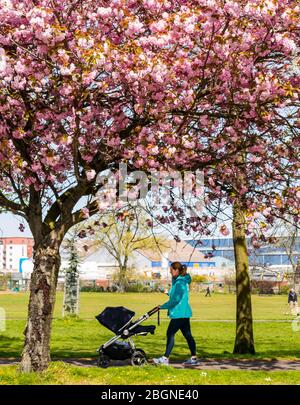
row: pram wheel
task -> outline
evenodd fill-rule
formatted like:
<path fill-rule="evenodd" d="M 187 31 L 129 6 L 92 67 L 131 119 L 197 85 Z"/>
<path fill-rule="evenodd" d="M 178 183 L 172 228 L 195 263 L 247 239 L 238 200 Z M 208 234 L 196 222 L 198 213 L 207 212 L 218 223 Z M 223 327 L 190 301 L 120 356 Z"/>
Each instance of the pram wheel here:
<path fill-rule="evenodd" d="M 147 360 L 145 352 L 141 349 L 135 349 L 131 357 L 131 364 L 134 366 L 141 366 L 147 364 Z"/>
<path fill-rule="evenodd" d="M 110 362 L 110 358 L 108 356 L 101 354 L 98 359 L 97 366 L 103 368 L 107 368 L 109 366 Z"/>

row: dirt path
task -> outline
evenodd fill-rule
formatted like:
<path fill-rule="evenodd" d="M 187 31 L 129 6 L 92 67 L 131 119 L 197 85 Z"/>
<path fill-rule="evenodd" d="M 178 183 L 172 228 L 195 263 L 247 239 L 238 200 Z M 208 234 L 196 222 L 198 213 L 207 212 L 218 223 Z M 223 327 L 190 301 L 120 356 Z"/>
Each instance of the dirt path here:
<path fill-rule="evenodd" d="M 262 360 L 256 359 L 252 360 L 246 359 L 200 359 L 199 364 L 195 366 L 184 366 L 180 363 L 171 361 L 170 366 L 177 368 L 185 368 L 203 370 L 221 370 L 266 371 L 300 371 L 300 360 Z M 68 364 L 71 364 L 75 366 L 88 367 L 96 367 L 96 358 L 72 358 L 70 359 L 56 359 L 52 361 L 62 361 Z M 0 358 L 0 366 L 11 365 L 15 365 L 19 364 L 19 359 L 13 358 Z M 126 366 L 131 363 L 128 361 L 112 361 L 110 366 Z M 150 360 L 149 364 L 152 364 Z"/>

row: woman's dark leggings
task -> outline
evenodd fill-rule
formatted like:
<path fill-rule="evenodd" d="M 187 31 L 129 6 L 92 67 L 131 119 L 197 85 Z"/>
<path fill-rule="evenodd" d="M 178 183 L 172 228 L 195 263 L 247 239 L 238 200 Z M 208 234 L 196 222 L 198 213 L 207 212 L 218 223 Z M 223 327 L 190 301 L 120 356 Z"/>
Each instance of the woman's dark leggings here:
<path fill-rule="evenodd" d="M 167 344 L 165 353 L 165 357 L 169 357 L 174 345 L 174 338 L 176 333 L 177 333 L 180 329 L 188 344 L 192 356 L 196 356 L 196 346 L 195 341 L 191 333 L 190 322 L 190 318 L 179 318 L 177 319 L 171 319 L 170 323 L 167 330 Z"/>

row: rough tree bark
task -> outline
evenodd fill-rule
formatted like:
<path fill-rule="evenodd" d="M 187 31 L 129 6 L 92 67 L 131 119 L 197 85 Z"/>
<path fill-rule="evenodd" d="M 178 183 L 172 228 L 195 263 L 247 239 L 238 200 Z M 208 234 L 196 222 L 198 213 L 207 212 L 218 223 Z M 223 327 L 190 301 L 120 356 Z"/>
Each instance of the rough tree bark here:
<path fill-rule="evenodd" d="M 127 271 L 127 264 L 124 264 L 120 266 L 119 275 L 119 282 L 120 292 L 124 293 L 126 290 L 128 284 L 126 275 Z"/>
<path fill-rule="evenodd" d="M 233 353 L 242 354 L 255 354 L 253 331 L 253 326 L 250 283 L 249 270 L 246 235 L 245 230 L 245 219 L 243 210 L 238 203 L 235 203 L 233 209 L 233 237 L 235 257 L 236 279 L 236 335 Z"/>
<path fill-rule="evenodd" d="M 41 371 L 46 369 L 50 360 L 50 348 L 51 328 L 55 299 L 57 282 L 60 265 L 59 241 L 55 240 L 49 240 L 48 243 L 44 242 L 36 247 L 34 253 L 34 269 L 31 278 L 27 325 L 24 332 L 25 340 L 21 362 L 21 371 L 26 372 L 37 371 Z"/>

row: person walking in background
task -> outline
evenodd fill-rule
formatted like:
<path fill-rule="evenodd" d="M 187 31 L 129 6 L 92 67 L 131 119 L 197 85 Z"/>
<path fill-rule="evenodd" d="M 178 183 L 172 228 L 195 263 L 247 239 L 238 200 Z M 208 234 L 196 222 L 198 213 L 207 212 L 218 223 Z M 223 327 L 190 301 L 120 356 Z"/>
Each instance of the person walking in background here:
<path fill-rule="evenodd" d="M 187 341 L 192 357 L 183 363 L 185 365 L 194 365 L 198 364 L 196 353 L 196 343 L 191 333 L 190 320 L 192 312 L 189 302 L 189 285 L 191 282 L 191 276 L 187 272 L 187 268 L 179 262 L 173 262 L 170 267 L 170 272 L 172 276 L 172 286 L 168 293 L 169 295 L 169 301 L 161 305 L 160 304 L 160 309 L 168 309 L 168 315 L 171 319 L 166 333 L 167 337 L 166 349 L 164 355 L 158 358 L 154 358 L 153 361 L 156 364 L 165 365 L 169 365 L 169 357 L 173 348 L 175 340 L 175 334 L 180 330 Z"/>
<path fill-rule="evenodd" d="M 297 295 L 294 289 L 292 289 L 289 291 L 288 298 L 288 303 L 290 307 L 292 316 L 293 315 L 299 315 L 298 302 Z"/>
<path fill-rule="evenodd" d="M 208 286 L 206 290 L 205 298 L 206 297 L 208 296 L 211 297 L 210 287 Z"/>

